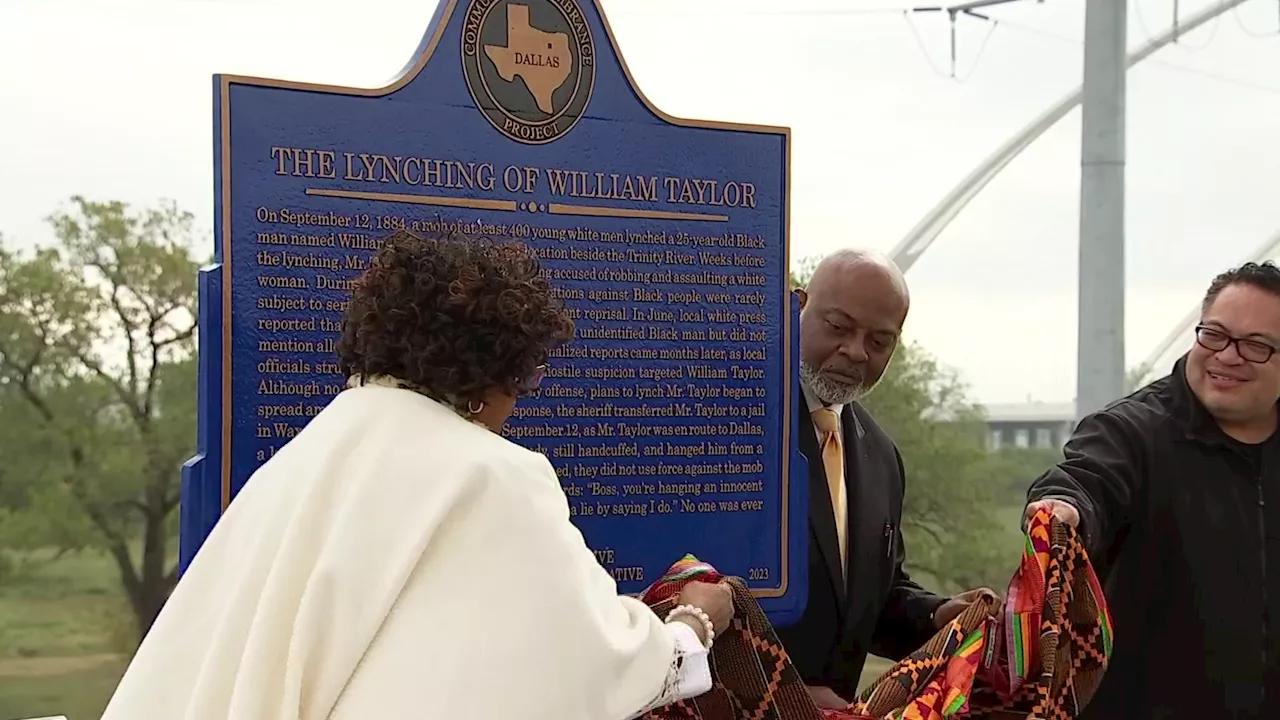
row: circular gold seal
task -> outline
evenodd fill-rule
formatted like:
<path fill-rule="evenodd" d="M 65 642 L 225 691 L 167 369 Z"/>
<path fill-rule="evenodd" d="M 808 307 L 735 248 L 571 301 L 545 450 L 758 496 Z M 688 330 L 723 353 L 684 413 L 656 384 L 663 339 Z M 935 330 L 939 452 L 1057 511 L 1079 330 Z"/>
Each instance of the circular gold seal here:
<path fill-rule="evenodd" d="M 560 138 L 575 126 L 587 107 L 594 84 L 594 46 L 587 20 L 574 0 L 470 0 L 466 7 L 462 31 L 462 63 L 465 82 L 479 110 L 496 129 L 513 140 L 529 144 L 545 144 Z"/>

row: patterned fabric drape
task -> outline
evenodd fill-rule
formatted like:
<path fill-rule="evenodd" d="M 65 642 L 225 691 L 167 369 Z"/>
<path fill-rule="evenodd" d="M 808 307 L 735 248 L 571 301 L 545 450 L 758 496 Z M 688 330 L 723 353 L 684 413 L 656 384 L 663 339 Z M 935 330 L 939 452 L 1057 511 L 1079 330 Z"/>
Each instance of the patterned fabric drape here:
<path fill-rule="evenodd" d="M 898 720 L 938 720 L 942 718 L 1034 718 L 1046 720 L 1069 720 L 1076 717 L 1092 697 L 1104 673 L 1112 650 L 1112 626 L 1102 590 L 1078 535 L 1070 526 L 1054 521 L 1048 511 L 1041 511 L 1029 522 L 1021 565 L 1009 585 L 1001 620 L 986 617 L 985 607 L 975 606 L 944 628 L 925 646 L 890 669 L 861 695 L 851 710 L 865 716 Z"/>
<path fill-rule="evenodd" d="M 1075 531 L 1042 511 L 1029 522 L 1023 558 L 1010 584 L 1003 611 L 993 618 L 990 604 L 976 604 L 937 633 L 925 646 L 894 666 L 864 691 L 851 707 L 843 711 L 817 710 L 761 609 L 740 579 L 728 578 L 734 589 L 735 620 L 712 648 L 713 690 L 703 696 L 654 710 L 641 717 L 647 720 L 938 720 L 953 718 L 1072 720 L 1090 700 L 1106 668 L 1112 648 L 1111 623 L 1101 588 Z M 641 595 L 660 615 L 673 607 L 680 588 L 689 581 L 718 582 L 723 578 L 710 566 L 687 555 Z"/>
<path fill-rule="evenodd" d="M 810 699 L 804 685 L 760 607 L 743 582 L 737 578 L 727 578 L 732 587 L 735 616 L 731 626 L 714 643 L 711 654 L 713 689 L 701 696 L 653 710 L 642 716 L 642 720 L 823 720 L 823 716 Z M 676 597 L 683 586 L 692 581 L 716 583 L 725 578 L 708 565 L 687 554 L 661 578 L 642 593 L 642 600 L 663 617 L 676 603 Z"/>

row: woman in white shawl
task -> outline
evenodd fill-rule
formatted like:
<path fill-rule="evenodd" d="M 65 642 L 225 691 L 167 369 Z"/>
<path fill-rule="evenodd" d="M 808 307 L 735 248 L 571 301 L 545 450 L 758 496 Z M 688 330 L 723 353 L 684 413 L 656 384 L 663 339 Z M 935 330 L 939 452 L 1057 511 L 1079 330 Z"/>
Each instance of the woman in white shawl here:
<path fill-rule="evenodd" d="M 543 277 L 535 254 L 523 244 L 397 234 L 387 241 L 357 283 L 344 322 L 338 357 L 349 387 L 255 473 L 211 534 L 142 644 L 105 712 L 107 720 L 620 720 L 711 688 L 706 648 L 732 617 L 728 587 L 691 583 L 671 617 L 659 618 L 635 598 L 623 597 L 570 521 L 568 503 L 549 460 L 498 435 L 517 398 L 537 385 L 549 349 L 572 338 L 573 324 Z"/>

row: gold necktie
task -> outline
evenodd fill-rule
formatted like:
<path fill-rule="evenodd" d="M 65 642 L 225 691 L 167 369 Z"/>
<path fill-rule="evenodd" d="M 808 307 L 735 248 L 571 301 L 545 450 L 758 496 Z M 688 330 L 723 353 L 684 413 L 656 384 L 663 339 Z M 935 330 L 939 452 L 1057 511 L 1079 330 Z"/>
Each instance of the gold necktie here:
<path fill-rule="evenodd" d="M 830 408 L 825 407 L 812 411 L 813 422 L 819 431 L 823 463 L 834 515 L 839 547 L 842 573 L 847 571 L 847 503 L 844 476 L 844 455 L 840 432 L 840 420 L 838 414 Z"/>

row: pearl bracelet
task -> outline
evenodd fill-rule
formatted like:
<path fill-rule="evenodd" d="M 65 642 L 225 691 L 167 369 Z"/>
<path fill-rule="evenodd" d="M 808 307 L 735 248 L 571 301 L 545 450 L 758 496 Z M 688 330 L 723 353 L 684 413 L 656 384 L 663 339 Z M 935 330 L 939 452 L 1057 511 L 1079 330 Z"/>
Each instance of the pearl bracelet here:
<path fill-rule="evenodd" d="M 665 620 L 668 624 L 682 616 L 690 616 L 699 620 L 703 626 L 704 630 L 704 636 L 703 643 L 706 649 L 710 650 L 713 644 L 715 635 L 715 630 L 714 625 L 707 613 L 700 608 L 692 605 L 681 605 L 672 609 L 667 615 Z"/>

